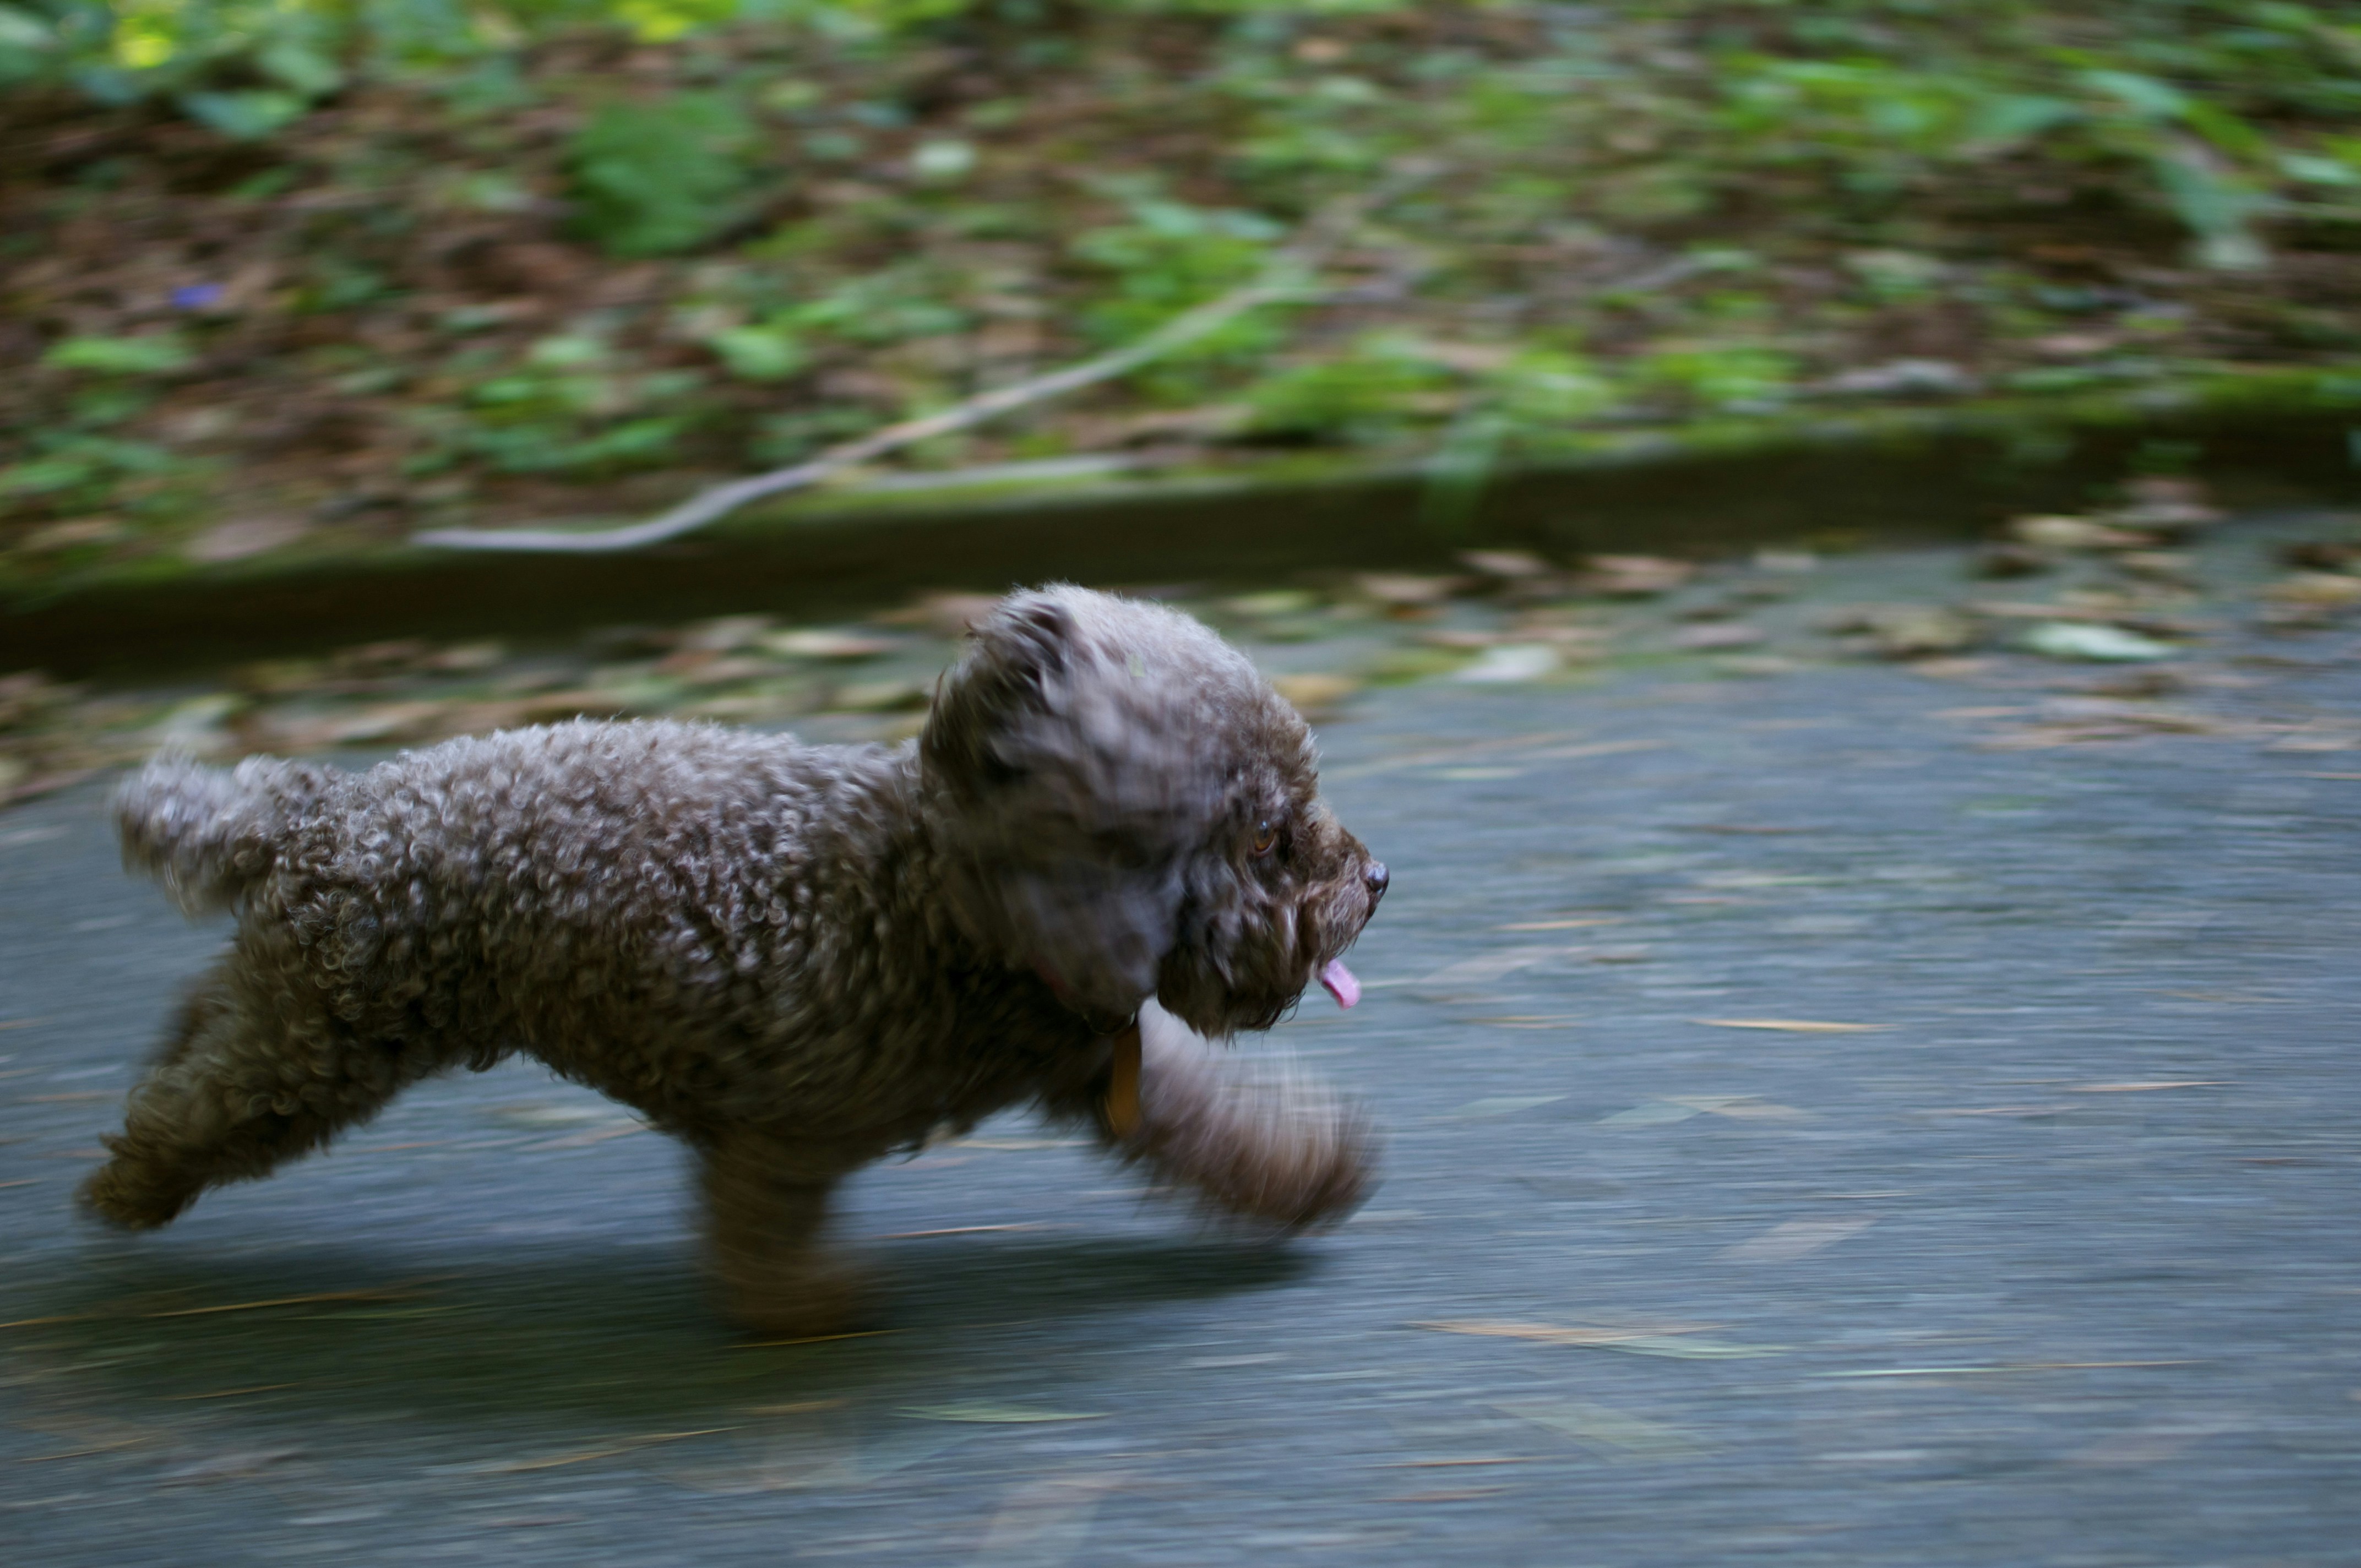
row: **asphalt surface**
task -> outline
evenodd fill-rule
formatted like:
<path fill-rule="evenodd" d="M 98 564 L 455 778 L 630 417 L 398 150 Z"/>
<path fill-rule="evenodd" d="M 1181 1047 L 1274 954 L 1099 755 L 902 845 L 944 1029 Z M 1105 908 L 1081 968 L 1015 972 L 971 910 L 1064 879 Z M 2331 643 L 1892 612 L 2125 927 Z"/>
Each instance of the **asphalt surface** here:
<path fill-rule="evenodd" d="M 1385 1187 L 1336 1234 L 1274 1251 L 1206 1234 L 1115 1169 L 1016 1120 L 857 1180 L 844 1227 L 891 1282 L 891 1332 L 802 1345 L 743 1345 L 706 1314 L 692 1266 L 682 1159 L 613 1108 L 523 1065 L 426 1084 L 334 1151 L 266 1183 L 218 1192 L 162 1235 L 126 1242 L 85 1231 L 67 1202 L 171 996 L 220 940 L 117 872 L 96 784 L 0 816 L 0 1561 L 28 1564 L 755 1563 L 851 1558 L 909 1564 L 2335 1564 L 2361 1559 L 2361 1063 L 2352 1047 L 2361 921 L 2361 755 L 2224 732 L 2034 749 L 1992 748 L 1986 692 L 1886 667 L 1837 665 L 1747 680 L 1639 674 L 1588 687 L 1433 684 L 1369 693 L 1322 733 L 1334 806 L 1393 868 L 1393 891 L 1354 957 L 1367 999 L 1348 1015 L 1316 996 L 1270 1040 L 1367 1099 L 1390 1138 Z M 2328 633 L 2268 667 L 2269 703 L 2318 717 L 2361 708 L 2361 672 Z"/>

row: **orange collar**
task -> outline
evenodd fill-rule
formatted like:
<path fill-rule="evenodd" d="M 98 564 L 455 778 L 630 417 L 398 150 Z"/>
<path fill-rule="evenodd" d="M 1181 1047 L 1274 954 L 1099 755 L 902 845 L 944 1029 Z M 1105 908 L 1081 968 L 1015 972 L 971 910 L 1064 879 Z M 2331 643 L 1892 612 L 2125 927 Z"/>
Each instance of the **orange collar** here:
<path fill-rule="evenodd" d="M 1104 1117 L 1110 1132 L 1119 1138 L 1130 1135 L 1140 1124 L 1139 1082 L 1141 1069 L 1141 1033 L 1137 1020 L 1115 1037 L 1109 1087 L 1104 1102 Z"/>

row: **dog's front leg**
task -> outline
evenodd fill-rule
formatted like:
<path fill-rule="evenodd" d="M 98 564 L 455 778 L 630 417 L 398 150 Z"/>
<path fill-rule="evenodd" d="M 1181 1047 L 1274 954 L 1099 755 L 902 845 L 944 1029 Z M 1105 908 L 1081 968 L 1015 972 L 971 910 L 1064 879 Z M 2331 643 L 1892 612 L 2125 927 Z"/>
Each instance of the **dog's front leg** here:
<path fill-rule="evenodd" d="M 1170 1179 L 1192 1187 L 1215 1207 L 1234 1214 L 1293 1229 L 1336 1222 L 1357 1209 L 1376 1182 L 1376 1138 L 1364 1114 L 1309 1076 L 1286 1069 L 1244 1073 L 1201 1036 L 1151 1002 L 1139 1014 L 1137 1093 L 1126 1093 L 1127 1041 L 1118 1039 L 1098 1110 L 1099 1134 L 1110 1146 Z"/>
<path fill-rule="evenodd" d="M 842 1332 L 860 1321 L 868 1296 L 866 1276 L 858 1266 L 829 1252 L 821 1240 L 829 1198 L 841 1175 L 863 1161 L 829 1157 L 835 1151 L 760 1132 L 731 1131 L 700 1143 L 700 1185 L 704 1203 L 709 1266 L 723 1313 L 739 1325 L 766 1335 L 795 1339 Z"/>

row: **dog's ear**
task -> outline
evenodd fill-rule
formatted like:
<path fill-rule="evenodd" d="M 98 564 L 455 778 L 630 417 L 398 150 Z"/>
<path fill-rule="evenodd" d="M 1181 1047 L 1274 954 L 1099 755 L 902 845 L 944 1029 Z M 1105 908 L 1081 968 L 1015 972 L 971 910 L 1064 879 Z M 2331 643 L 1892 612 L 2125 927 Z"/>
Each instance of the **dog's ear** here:
<path fill-rule="evenodd" d="M 963 930 L 1012 966 L 1037 971 L 1071 1005 L 1094 1018 L 1127 1018 L 1155 989 L 1159 962 L 1177 939 L 1185 858 L 1204 841 L 1222 807 L 1224 748 L 1202 743 L 1208 693 L 1203 667 L 1176 638 L 1168 613 L 1069 587 L 1015 595 L 975 628 L 961 661 L 944 676 L 920 749 L 928 817 L 944 854 L 953 915 Z"/>
<path fill-rule="evenodd" d="M 1078 630 L 1072 611 L 1047 593 L 1013 596 L 971 629 L 963 656 L 941 679 L 923 740 L 924 759 L 930 771 L 969 789 L 1008 782 L 1012 762 L 1002 756 L 999 737 L 1010 719 L 1041 707 L 1070 665 Z"/>

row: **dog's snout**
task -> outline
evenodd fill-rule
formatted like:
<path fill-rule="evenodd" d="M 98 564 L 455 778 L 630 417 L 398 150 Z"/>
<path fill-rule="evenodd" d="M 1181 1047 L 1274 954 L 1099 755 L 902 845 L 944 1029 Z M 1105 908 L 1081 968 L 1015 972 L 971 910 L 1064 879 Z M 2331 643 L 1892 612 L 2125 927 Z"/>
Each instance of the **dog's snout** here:
<path fill-rule="evenodd" d="M 1364 872 L 1363 876 L 1373 902 L 1384 894 L 1389 884 L 1389 877 L 1387 867 L 1381 861 L 1372 861 Z"/>

